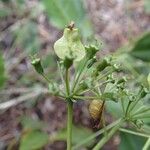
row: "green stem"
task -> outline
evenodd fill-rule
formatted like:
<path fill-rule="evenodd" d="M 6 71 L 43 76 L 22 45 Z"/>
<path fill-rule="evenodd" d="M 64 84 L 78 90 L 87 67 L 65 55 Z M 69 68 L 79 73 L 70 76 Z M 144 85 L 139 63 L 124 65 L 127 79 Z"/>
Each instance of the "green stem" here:
<path fill-rule="evenodd" d="M 128 114 L 130 106 L 132 102 L 133 101 L 129 101 L 126 109 L 125 116 L 126 117 L 128 117 Z"/>
<path fill-rule="evenodd" d="M 104 74 L 103 73 L 101 77 L 100 75 L 97 79 L 98 81 L 106 77 L 110 74 L 114 72 L 113 68 L 112 70 L 110 70 Z"/>
<path fill-rule="evenodd" d="M 110 80 L 106 80 L 108 81 L 102 82 L 99 86 L 99 84 L 92 88 L 102 87 L 101 86 L 103 85 L 110 82 Z M 92 89 L 88 89 L 80 93 L 80 95 L 85 94 L 83 93 L 88 92 Z M 77 91 L 73 92 L 76 93 L 76 92 Z"/>
<path fill-rule="evenodd" d="M 72 145 L 72 127 L 73 113 L 73 103 L 69 98 L 67 102 L 68 102 L 67 108 L 68 106 L 67 110 L 68 108 L 67 114 L 68 112 L 67 125 L 67 150 L 71 150 L 72 148 L 71 149 Z"/>
<path fill-rule="evenodd" d="M 106 135 L 108 136 L 104 136 L 97 144 L 93 149 L 94 150 L 100 150 L 107 141 L 113 136 L 120 127 L 120 126 L 124 121 L 125 120 L 121 120 L 118 124 L 111 129 L 111 131 Z"/>
<path fill-rule="evenodd" d="M 74 93 L 76 87 L 79 81 L 81 74 L 82 74 L 85 67 L 88 61 L 88 59 L 86 59 L 83 65 L 82 66 L 82 67 L 79 72 L 76 76 L 75 82 L 74 82 L 72 90 L 72 93 Z"/>
<path fill-rule="evenodd" d="M 125 108 L 124 101 L 121 97 L 121 104 L 123 112 L 124 115 L 125 113 Z"/>
<path fill-rule="evenodd" d="M 42 74 L 41 74 L 45 80 L 49 83 L 51 83 L 51 81 L 44 73 Z"/>
<path fill-rule="evenodd" d="M 134 102 L 133 100 L 133 102 L 130 106 L 128 112 L 129 113 L 132 111 L 139 101 L 141 96 L 142 90 L 143 92 L 143 87 L 142 87 L 139 92 L 138 96 L 136 98 Z"/>
<path fill-rule="evenodd" d="M 72 148 L 71 149 L 72 145 L 72 127 L 73 113 L 73 103 L 71 99 L 70 98 L 66 98 L 67 102 L 67 150 L 71 150 Z M 69 97 L 70 93 L 69 78 L 69 71 L 70 70 L 66 69 L 65 79 L 66 87 L 66 97 Z"/>
<path fill-rule="evenodd" d="M 58 69 L 62 83 L 64 86 L 65 84 L 64 77 L 63 76 L 63 72 L 59 63 L 60 62 L 57 62 L 58 68 Z"/>
<path fill-rule="evenodd" d="M 70 93 L 69 80 L 69 70 L 67 68 L 66 70 L 65 80 L 66 84 L 66 93 L 68 97 Z"/>
<path fill-rule="evenodd" d="M 83 140 L 77 144 L 77 145 L 73 147 L 73 150 L 79 149 L 80 147 L 84 145 L 98 136 L 103 133 L 109 130 L 113 127 L 117 125 L 120 121 L 120 119 L 110 124 L 104 128 L 100 130 L 88 137 L 84 140 Z"/>
<path fill-rule="evenodd" d="M 74 100 L 75 99 L 88 100 L 99 99 L 103 98 L 100 96 L 73 96 Z"/>
<path fill-rule="evenodd" d="M 150 135 L 142 133 L 129 130 L 128 129 L 120 128 L 119 130 L 123 132 L 135 135 L 143 137 L 148 138 L 150 137 Z"/>
<path fill-rule="evenodd" d="M 142 109 L 137 110 L 133 115 L 132 113 L 132 117 L 137 116 L 135 115 L 140 115 L 140 114 L 149 112 L 150 110 L 149 106 L 148 108 L 142 110 Z"/>
<path fill-rule="evenodd" d="M 144 146 L 142 149 L 143 150 L 148 150 L 150 146 L 150 137 L 149 137 Z"/>

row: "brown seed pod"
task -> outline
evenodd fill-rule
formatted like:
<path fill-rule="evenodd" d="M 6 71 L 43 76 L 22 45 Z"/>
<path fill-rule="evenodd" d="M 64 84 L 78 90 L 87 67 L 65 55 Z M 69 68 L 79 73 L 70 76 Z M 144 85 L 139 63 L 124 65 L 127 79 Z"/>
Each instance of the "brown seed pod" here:
<path fill-rule="evenodd" d="M 89 108 L 89 112 L 91 116 L 94 120 L 101 119 L 101 115 L 103 110 L 104 102 L 100 100 L 94 100 L 90 103 Z"/>

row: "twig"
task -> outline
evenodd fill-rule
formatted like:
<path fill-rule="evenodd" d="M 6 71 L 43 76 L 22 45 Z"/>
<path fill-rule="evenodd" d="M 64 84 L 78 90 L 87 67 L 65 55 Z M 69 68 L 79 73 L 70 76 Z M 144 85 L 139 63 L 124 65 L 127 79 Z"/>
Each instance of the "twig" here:
<path fill-rule="evenodd" d="M 150 138 L 150 135 L 138 132 L 137 132 L 130 130 L 122 128 L 118 129 L 123 132 L 135 135 L 145 137 L 146 138 Z"/>
<path fill-rule="evenodd" d="M 33 91 L 33 92 L 19 97 L 14 99 L 12 99 L 6 102 L 1 103 L 0 106 L 0 110 L 2 110 L 7 109 L 20 103 L 24 101 L 29 100 L 34 97 L 36 97 L 43 93 L 45 91 L 40 91 L 36 90 L 38 91 Z"/>

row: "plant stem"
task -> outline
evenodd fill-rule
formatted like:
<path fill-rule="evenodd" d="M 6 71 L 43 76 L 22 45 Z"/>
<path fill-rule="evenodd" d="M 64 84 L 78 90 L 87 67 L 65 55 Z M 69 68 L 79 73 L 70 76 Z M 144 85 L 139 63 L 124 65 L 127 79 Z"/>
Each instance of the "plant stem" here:
<path fill-rule="evenodd" d="M 71 150 L 72 144 L 72 127 L 73 113 L 73 103 L 69 98 L 67 102 L 68 104 L 67 105 L 68 109 L 67 107 L 68 111 L 66 112 L 68 113 L 67 124 L 67 150 Z"/>
<path fill-rule="evenodd" d="M 90 136 L 83 140 L 73 147 L 73 150 L 79 149 L 80 147 L 84 145 L 98 136 L 106 131 L 110 130 L 111 128 L 117 125 L 120 121 L 120 119 L 112 123 L 105 127 L 105 129 L 103 128 Z"/>
<path fill-rule="evenodd" d="M 126 117 L 128 117 L 128 113 L 130 106 L 132 102 L 133 101 L 129 101 L 126 109 L 125 116 Z"/>
<path fill-rule="evenodd" d="M 122 128 L 118 129 L 123 132 L 135 135 L 143 137 L 148 138 L 150 137 L 150 135 L 138 132 L 137 132 L 130 130 Z"/>
<path fill-rule="evenodd" d="M 141 110 L 143 109 L 140 109 L 136 112 L 133 114 L 132 113 L 132 117 L 138 115 L 142 114 L 143 113 L 150 112 L 150 108 L 148 106 L 148 108 Z"/>
<path fill-rule="evenodd" d="M 70 98 L 66 98 L 67 100 L 67 150 L 71 150 L 72 144 L 72 127 L 73 113 L 73 103 L 71 99 Z M 66 97 L 69 97 L 70 93 L 69 78 L 69 71 L 70 70 L 66 69 L 65 79 L 66 87 Z"/>
<path fill-rule="evenodd" d="M 142 149 L 143 150 L 148 150 L 150 146 L 150 137 L 149 137 L 144 146 Z"/>
<path fill-rule="evenodd" d="M 65 80 L 66 84 L 66 91 L 67 97 L 68 97 L 70 93 L 69 80 L 69 70 L 67 68 L 66 70 Z"/>
<path fill-rule="evenodd" d="M 121 104 L 123 112 L 124 115 L 125 113 L 125 108 L 124 101 L 121 97 Z"/>
<path fill-rule="evenodd" d="M 73 96 L 74 100 L 75 99 L 88 100 L 99 99 L 103 98 L 99 96 L 100 97 L 96 96 Z"/>
<path fill-rule="evenodd" d="M 142 90 L 143 92 L 143 86 L 139 91 L 138 95 L 131 105 L 130 106 L 128 112 L 129 113 L 132 111 L 139 101 L 141 96 Z"/>
<path fill-rule="evenodd" d="M 125 121 L 123 119 L 121 120 L 120 121 L 117 125 L 113 127 L 109 133 L 108 132 L 107 136 L 104 136 L 97 144 L 93 149 L 94 150 L 100 150 L 105 143 L 111 138 L 120 127 L 120 125 Z"/>
<path fill-rule="evenodd" d="M 106 77 L 110 74 L 114 72 L 113 68 L 112 70 L 110 70 L 104 74 L 103 73 L 101 77 L 100 75 L 97 79 L 98 81 Z"/>
<path fill-rule="evenodd" d="M 86 65 L 88 61 L 88 59 L 86 59 L 84 63 L 79 71 L 79 72 L 76 76 L 76 78 L 74 84 L 73 83 L 72 93 L 74 93 L 76 87 L 79 81 L 80 77 L 83 72 Z"/>
<path fill-rule="evenodd" d="M 51 83 L 51 81 L 44 73 L 42 74 L 41 74 L 45 80 L 49 83 Z"/>

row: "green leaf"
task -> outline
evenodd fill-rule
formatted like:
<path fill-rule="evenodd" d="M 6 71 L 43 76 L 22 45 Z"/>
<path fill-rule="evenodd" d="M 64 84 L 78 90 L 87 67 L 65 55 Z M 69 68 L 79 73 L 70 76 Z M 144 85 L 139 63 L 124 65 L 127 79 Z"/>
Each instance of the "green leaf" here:
<path fill-rule="evenodd" d="M 146 13 L 150 14 L 150 0 L 144 0 L 144 6 Z"/>
<path fill-rule="evenodd" d="M 55 60 L 55 56 L 52 54 L 47 54 L 46 57 L 45 56 L 42 60 L 42 64 L 43 68 L 50 68 L 48 67 L 52 68 L 55 68 L 56 66 Z"/>
<path fill-rule="evenodd" d="M 112 115 L 117 118 L 119 118 L 123 116 L 123 112 L 121 107 L 121 103 L 119 102 L 117 103 L 113 101 L 107 101 L 106 104 L 106 108 L 107 112 L 108 112 Z"/>
<path fill-rule="evenodd" d="M 150 32 L 146 34 L 135 43 L 135 45 L 130 53 L 131 55 L 132 56 L 136 58 L 140 59 L 144 61 L 150 61 Z"/>
<path fill-rule="evenodd" d="M 39 131 L 36 130 L 28 132 L 22 136 L 19 150 L 34 150 L 42 148 L 42 147 L 48 143 L 48 135 L 46 133 Z"/>
<path fill-rule="evenodd" d="M 8 16 L 11 12 L 10 9 L 6 8 L 8 9 L 2 7 L 2 9 L 0 6 L 0 18 Z"/>
<path fill-rule="evenodd" d="M 22 116 L 21 119 L 21 123 L 23 127 L 25 130 L 28 129 L 40 129 L 45 126 L 44 122 L 41 122 L 43 121 L 33 119 L 27 116 Z"/>
<path fill-rule="evenodd" d="M 73 145 L 77 144 L 92 134 L 92 131 L 89 129 L 81 126 L 75 127 L 77 126 L 73 126 L 73 134 L 72 132 L 73 141 L 72 139 Z M 51 137 L 51 142 L 58 141 L 63 140 L 61 141 L 66 141 L 67 137 L 67 129 L 63 129 L 59 131 L 58 132 L 54 137 Z M 85 146 L 88 146 L 89 144 L 88 142 Z M 91 141 L 90 144 L 90 145 L 91 145 L 93 141 Z"/>
<path fill-rule="evenodd" d="M 147 79 L 149 87 L 150 87 L 150 74 L 149 72 Z"/>
<path fill-rule="evenodd" d="M 28 22 L 26 23 L 17 30 L 15 30 L 16 39 L 15 41 L 16 47 L 18 47 L 26 51 L 31 54 L 35 54 L 36 53 L 40 50 L 41 46 L 41 43 L 39 38 L 38 37 L 38 30 L 36 24 L 33 22 Z"/>
<path fill-rule="evenodd" d="M 125 133 L 120 132 L 122 133 L 120 133 L 121 141 L 121 142 L 119 146 L 119 150 L 142 150 L 142 148 L 146 140 L 146 139 L 143 138 L 138 136 Z"/>
<path fill-rule="evenodd" d="M 74 21 L 79 28 L 82 29 L 83 33 L 86 33 L 83 35 L 88 36 L 92 34 L 92 32 L 91 25 L 88 18 L 87 18 L 85 10 L 83 6 L 83 1 L 81 0 L 50 0 L 52 1 L 47 0 L 43 0 L 43 3 L 45 7 L 48 14 L 50 20 L 52 24 L 58 28 L 62 29 L 72 21 Z"/>
<path fill-rule="evenodd" d="M 4 84 L 6 80 L 5 71 L 4 64 L 4 60 L 1 53 L 0 54 L 0 89 L 3 85 L 4 87 Z"/>

